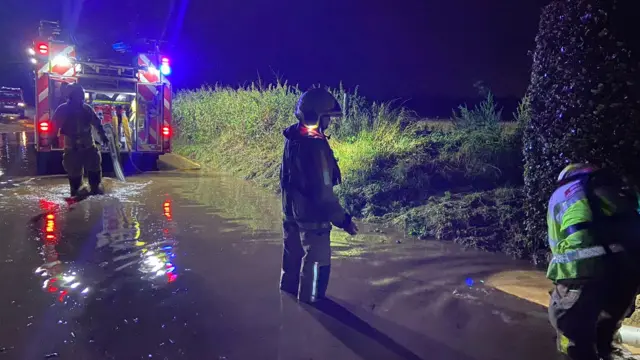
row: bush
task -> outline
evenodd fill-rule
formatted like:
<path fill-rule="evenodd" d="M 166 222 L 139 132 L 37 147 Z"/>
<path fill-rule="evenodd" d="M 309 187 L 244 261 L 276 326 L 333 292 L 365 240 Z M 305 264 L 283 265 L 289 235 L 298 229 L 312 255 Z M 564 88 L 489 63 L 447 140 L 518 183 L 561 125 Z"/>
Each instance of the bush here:
<path fill-rule="evenodd" d="M 640 123 L 638 119 L 640 104 L 637 61 L 632 61 L 630 53 L 616 30 L 617 22 L 611 19 L 621 15 L 615 1 L 590 1 L 586 0 L 562 1 L 555 0 L 543 10 L 536 42 L 531 82 L 528 92 L 531 102 L 531 120 L 525 131 L 524 145 L 527 236 L 537 249 L 546 249 L 546 204 L 555 187 L 555 179 L 560 171 L 570 162 L 588 162 L 607 167 L 611 167 L 620 173 L 631 177 L 637 182 L 640 178 L 640 166 L 637 160 L 640 155 Z"/>
<path fill-rule="evenodd" d="M 521 218 L 516 200 L 522 180 L 522 166 L 519 135 L 521 131 L 518 123 L 504 123 L 491 94 L 480 104 L 472 109 L 462 105 L 452 121 L 436 123 L 416 118 L 412 112 L 388 103 L 369 103 L 356 93 L 348 93 L 341 88 L 332 91 L 344 106 L 345 118 L 330 127 L 331 143 L 343 173 L 344 182 L 336 191 L 349 212 L 372 221 L 389 221 L 405 224 L 412 235 L 432 236 L 490 250 L 503 250 L 516 256 L 529 253 L 517 235 L 518 225 L 507 225 L 508 221 Z M 293 108 L 302 91 L 283 82 L 265 87 L 253 85 L 237 89 L 217 87 L 179 93 L 174 104 L 177 127 L 176 151 L 255 181 L 274 190 L 278 190 L 278 173 L 283 144 L 282 129 L 295 122 Z"/>

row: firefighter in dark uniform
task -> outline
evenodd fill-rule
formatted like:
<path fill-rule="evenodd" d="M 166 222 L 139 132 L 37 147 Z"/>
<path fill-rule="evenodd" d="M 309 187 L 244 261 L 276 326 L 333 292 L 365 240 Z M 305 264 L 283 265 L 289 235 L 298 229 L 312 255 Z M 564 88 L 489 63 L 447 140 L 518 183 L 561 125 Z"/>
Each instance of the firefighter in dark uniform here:
<path fill-rule="evenodd" d="M 341 182 L 340 170 L 324 132 L 333 117 L 340 117 L 342 114 L 340 106 L 336 99 L 326 90 L 316 88 L 303 93 L 296 106 L 295 115 L 299 122 L 284 130 L 285 143 L 280 175 L 281 192 L 284 217 L 283 222 L 284 246 L 280 289 L 297 297 L 302 302 L 313 303 L 324 298 L 329 280 L 331 256 L 330 237 L 332 225 L 342 229 L 352 235 L 357 234 L 358 229 L 351 216 L 343 208 L 333 191 L 333 187 Z"/>
<path fill-rule="evenodd" d="M 90 193 L 94 195 L 103 193 L 102 187 L 101 156 L 100 150 L 96 147 L 92 133 L 92 126 L 96 129 L 104 144 L 108 145 L 108 140 L 100 120 L 91 106 L 84 103 L 85 92 L 81 86 L 76 84 L 68 86 L 68 101 L 57 108 L 53 116 L 54 123 L 59 125 L 59 135 L 64 136 L 64 145 L 63 166 L 68 175 L 71 196 L 87 195 L 83 183 L 83 175 L 85 170 L 87 171 Z"/>
<path fill-rule="evenodd" d="M 637 239 L 639 234 L 638 195 L 625 181 L 609 171 L 585 164 L 569 164 L 558 177 L 558 188 L 550 199 L 547 218 L 549 243 L 553 256 L 546 276 L 556 284 L 551 294 L 549 310 L 550 321 L 558 333 L 557 344 L 558 350 L 571 360 L 610 360 L 620 351 L 614 345 L 614 339 L 625 317 L 631 315 L 638 288 L 639 280 L 637 263 L 638 259 Z"/>

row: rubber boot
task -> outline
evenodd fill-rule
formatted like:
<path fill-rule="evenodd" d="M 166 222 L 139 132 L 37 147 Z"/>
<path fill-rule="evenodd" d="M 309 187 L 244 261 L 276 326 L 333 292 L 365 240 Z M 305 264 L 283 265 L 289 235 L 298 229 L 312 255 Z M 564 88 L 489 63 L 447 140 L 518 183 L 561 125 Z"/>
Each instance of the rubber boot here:
<path fill-rule="evenodd" d="M 302 264 L 302 260 L 305 254 L 304 250 L 301 243 L 300 232 L 298 225 L 293 221 L 285 221 L 283 223 L 283 245 L 282 268 L 280 282 L 280 290 L 285 292 L 297 298 L 298 294 L 300 275 Z"/>
<path fill-rule="evenodd" d="M 298 293 L 300 277 L 300 272 L 302 264 L 302 258 L 304 253 L 302 249 L 300 249 L 300 253 L 296 253 L 285 246 L 283 254 L 282 268 L 280 282 L 280 290 L 284 291 L 296 297 L 297 297 Z"/>
<path fill-rule="evenodd" d="M 68 179 L 70 187 L 70 196 L 73 197 L 79 196 L 80 189 L 82 185 L 82 176 L 78 177 L 69 177 Z"/>
<path fill-rule="evenodd" d="M 101 181 L 102 179 L 102 175 L 100 171 L 96 171 L 98 172 L 88 172 L 88 180 L 90 188 L 90 191 L 91 195 L 100 195 L 104 194 L 104 192 Z"/>
<path fill-rule="evenodd" d="M 299 301 L 312 304 L 324 299 L 326 296 L 330 272 L 330 265 L 320 266 L 319 263 L 305 263 L 302 270 L 298 294 Z"/>

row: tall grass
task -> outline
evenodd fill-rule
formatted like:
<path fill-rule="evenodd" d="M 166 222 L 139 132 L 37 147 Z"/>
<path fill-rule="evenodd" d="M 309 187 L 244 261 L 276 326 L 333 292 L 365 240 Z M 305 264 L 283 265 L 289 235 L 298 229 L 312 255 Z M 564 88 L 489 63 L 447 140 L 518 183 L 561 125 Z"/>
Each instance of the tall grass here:
<path fill-rule="evenodd" d="M 236 89 L 218 86 L 180 92 L 174 103 L 174 113 L 178 130 L 176 134 L 176 145 L 178 150 L 241 174 L 246 178 L 255 179 L 273 188 L 283 144 L 282 130 L 298 121 L 293 115 L 295 105 L 302 91 L 297 87 L 280 82 L 264 87 L 254 84 Z M 403 132 L 402 123 L 411 122 L 410 113 L 403 109 L 394 109 L 388 104 L 369 104 L 357 92 L 349 94 L 343 88 L 329 89 L 343 105 L 345 117 L 333 123 L 327 133 L 331 135 L 331 142 L 344 173 L 348 176 L 377 158 L 386 154 L 407 152 L 417 147 L 422 141 Z"/>

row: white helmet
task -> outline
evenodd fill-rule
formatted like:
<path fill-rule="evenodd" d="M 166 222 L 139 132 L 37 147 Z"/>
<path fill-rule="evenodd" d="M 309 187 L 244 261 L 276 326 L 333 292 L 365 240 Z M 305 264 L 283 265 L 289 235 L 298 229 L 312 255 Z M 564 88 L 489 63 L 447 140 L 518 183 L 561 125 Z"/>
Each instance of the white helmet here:
<path fill-rule="evenodd" d="M 560 173 L 557 179 L 557 182 L 561 182 L 571 177 L 582 174 L 587 174 L 595 172 L 598 168 L 590 164 L 580 163 L 573 163 L 575 164 L 570 164 L 563 169 Z"/>

